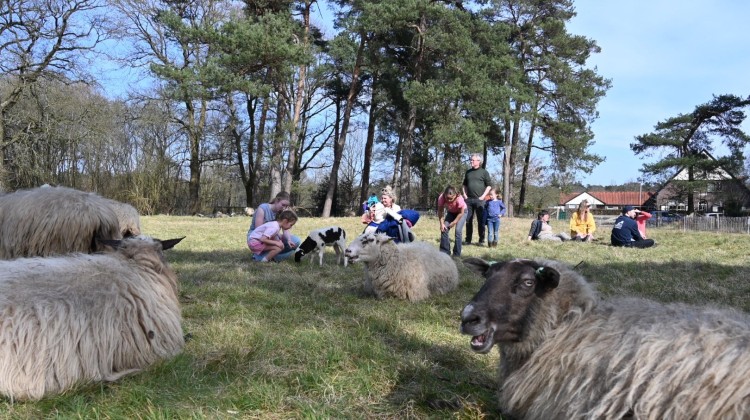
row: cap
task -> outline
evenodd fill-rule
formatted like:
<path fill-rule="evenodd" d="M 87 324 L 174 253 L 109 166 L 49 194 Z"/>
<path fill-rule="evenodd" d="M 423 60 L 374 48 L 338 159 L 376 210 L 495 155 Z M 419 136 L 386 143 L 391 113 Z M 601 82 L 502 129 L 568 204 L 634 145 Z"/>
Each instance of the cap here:
<path fill-rule="evenodd" d="M 634 210 L 634 207 L 630 205 L 627 205 L 623 207 L 623 214 L 624 214 L 632 210 Z"/>

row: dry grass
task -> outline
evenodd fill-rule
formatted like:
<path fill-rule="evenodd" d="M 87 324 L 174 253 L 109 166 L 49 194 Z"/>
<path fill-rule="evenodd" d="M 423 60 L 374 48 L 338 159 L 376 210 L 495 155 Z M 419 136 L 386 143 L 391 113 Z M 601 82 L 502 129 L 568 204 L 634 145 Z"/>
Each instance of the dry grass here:
<path fill-rule="evenodd" d="M 480 286 L 483 280 L 459 266 L 462 283 L 456 292 L 417 304 L 394 300 L 377 301 L 361 294 L 362 265 L 335 267 L 333 251 L 327 251 L 323 268 L 309 261 L 268 264 L 252 263 L 244 240 L 249 218 L 217 219 L 157 216 L 141 218 L 144 232 L 163 239 L 182 236 L 188 237 L 166 255 L 180 277 L 185 332 L 193 336 L 181 357 L 113 384 L 83 387 L 75 392 L 36 403 L 0 403 L 0 418 L 279 418 L 497 418 L 495 399 L 497 355 L 479 356 L 469 351 L 468 338 L 458 334 L 458 313 Z M 750 261 L 750 235 L 698 233 L 651 229 L 650 233 L 659 245 L 646 251 L 608 247 L 609 227 L 601 227 L 597 243 L 557 243 L 525 242 L 530 219 L 502 219 L 500 246 L 496 248 L 464 247 L 464 257 L 475 256 L 496 261 L 519 257 L 542 257 L 562 260 L 579 267 L 604 295 L 643 295 L 657 300 L 730 305 L 750 312 L 750 283 L 744 272 Z M 363 229 L 357 218 L 331 219 L 304 218 L 293 229 L 302 238 L 310 229 L 339 224 L 349 232 L 350 240 Z M 419 238 L 438 246 L 437 219 L 423 216 L 414 230 Z M 563 222 L 551 222 L 556 229 L 564 227 Z"/>

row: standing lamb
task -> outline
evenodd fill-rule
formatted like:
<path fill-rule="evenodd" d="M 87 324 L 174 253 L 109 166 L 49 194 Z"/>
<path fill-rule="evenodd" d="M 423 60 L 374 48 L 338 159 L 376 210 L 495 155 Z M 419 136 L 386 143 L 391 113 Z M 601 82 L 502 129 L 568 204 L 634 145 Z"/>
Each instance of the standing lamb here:
<path fill-rule="evenodd" d="M 333 246 L 337 257 L 337 264 L 341 264 L 343 259 L 343 265 L 347 267 L 347 259 L 344 254 L 346 247 L 346 234 L 344 229 L 340 227 L 328 227 L 311 231 L 306 239 L 299 246 L 295 254 L 295 262 L 299 262 L 304 255 L 310 254 L 315 251 L 319 254 L 319 265 L 322 266 L 324 252 L 326 245 Z M 312 263 L 312 254 L 310 260 Z"/>
<path fill-rule="evenodd" d="M 123 238 L 140 235 L 141 233 L 139 214 L 135 208 L 129 204 L 106 198 L 104 200 L 111 206 L 117 217 L 120 229 L 121 235 Z"/>
<path fill-rule="evenodd" d="M 354 240 L 345 251 L 351 262 L 362 261 L 365 265 L 365 290 L 369 293 L 374 293 L 377 298 L 394 297 L 415 302 L 428 298 L 432 294 L 443 294 L 456 289 L 459 280 L 457 268 L 451 257 L 425 242 L 418 242 L 396 245 L 391 237 L 383 233 L 365 233 Z"/>
<path fill-rule="evenodd" d="M 618 298 L 602 303 L 585 279 L 563 263 L 545 260 L 515 260 L 491 265 L 480 259 L 472 258 L 464 261 L 468 267 L 486 277 L 486 282 L 461 313 L 461 332 L 472 336 L 471 347 L 475 352 L 487 354 L 496 343 L 500 349 L 500 407 L 504 414 L 517 418 L 537 419 L 576 418 L 605 419 L 734 419 L 747 418 L 750 410 L 750 316 L 733 310 L 695 307 L 683 304 L 663 304 L 639 298 Z"/>
<path fill-rule="evenodd" d="M 163 241 L 140 237 L 108 242 L 116 248 L 115 252 L 99 254 L 75 254 L 67 256 L 43 258 L 26 258 L 0 262 L 0 393 L 14 400 L 33 400 L 64 392 L 79 384 L 101 381 L 111 381 L 146 368 L 157 361 L 175 356 L 184 346 L 176 276 L 165 260 L 162 251 L 171 248 L 183 238 Z"/>
<path fill-rule="evenodd" d="M 0 259 L 10 259 L 22 257 L 46 256 L 76 252 L 92 253 L 101 250 L 95 239 L 109 240 L 122 238 L 117 215 L 107 200 L 95 194 L 63 187 L 40 187 L 29 190 L 22 190 L 0 196 Z"/>

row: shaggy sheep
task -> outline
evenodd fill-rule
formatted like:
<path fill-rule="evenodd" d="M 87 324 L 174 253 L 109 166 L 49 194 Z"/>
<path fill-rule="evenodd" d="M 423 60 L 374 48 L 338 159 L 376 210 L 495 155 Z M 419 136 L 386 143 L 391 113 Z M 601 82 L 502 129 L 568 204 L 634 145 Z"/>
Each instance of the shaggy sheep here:
<path fill-rule="evenodd" d="M 121 234 L 123 238 L 141 235 L 139 213 L 135 208 L 129 204 L 123 203 L 118 201 L 105 198 L 105 201 L 110 204 L 117 217 Z"/>
<path fill-rule="evenodd" d="M 518 418 L 539 419 L 572 418 L 611 419 L 629 418 L 642 419 L 708 419 L 747 418 L 750 408 L 750 317 L 737 311 L 695 307 L 683 304 L 663 304 L 639 298 L 620 298 L 602 303 L 584 278 L 562 263 L 544 260 L 516 260 L 491 265 L 473 257 L 464 261 L 468 267 L 486 277 L 486 282 L 461 313 L 461 332 L 472 336 L 471 347 L 475 352 L 486 353 L 497 343 L 500 349 L 500 407 L 503 413 Z"/>
<path fill-rule="evenodd" d="M 346 248 L 346 234 L 344 229 L 340 227 L 328 227 L 311 231 L 306 239 L 299 245 L 294 258 L 296 262 L 299 262 L 303 256 L 317 251 L 319 258 L 319 263 L 322 267 L 324 252 L 326 245 L 332 246 L 336 252 L 337 260 L 337 264 L 341 264 L 341 259 L 346 268 L 348 259 L 343 255 Z M 312 263 L 312 254 L 310 260 Z"/>
<path fill-rule="evenodd" d="M 451 257 L 438 251 L 438 249 L 424 242 L 418 242 L 396 245 L 391 237 L 383 233 L 366 233 L 361 235 L 350 244 L 345 253 L 350 262 L 362 261 L 365 265 L 365 290 L 379 298 L 394 297 L 415 302 L 428 298 L 432 294 L 443 294 L 455 289 L 459 283 L 457 268 Z"/>
<path fill-rule="evenodd" d="M 0 393 L 14 400 L 33 400 L 64 392 L 79 384 L 100 381 L 114 381 L 125 375 L 139 371 L 158 361 L 178 354 L 184 346 L 176 276 L 163 257 L 162 250 L 169 249 L 182 239 L 162 241 L 139 237 L 107 242 L 116 247 L 116 252 L 89 255 L 83 254 L 44 258 L 25 258 L 0 262 Z"/>
<path fill-rule="evenodd" d="M 117 215 L 107 200 L 95 194 L 62 187 L 41 187 L 29 190 L 20 190 L 0 197 L 0 259 L 10 259 L 22 257 L 45 256 L 75 252 L 89 253 L 101 250 L 94 239 L 122 239 Z"/>

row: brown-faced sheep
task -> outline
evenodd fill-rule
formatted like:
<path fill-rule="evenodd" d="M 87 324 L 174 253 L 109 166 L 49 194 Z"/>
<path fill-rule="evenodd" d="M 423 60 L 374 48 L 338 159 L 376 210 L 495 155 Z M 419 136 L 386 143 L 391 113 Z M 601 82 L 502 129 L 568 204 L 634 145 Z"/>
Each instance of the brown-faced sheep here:
<path fill-rule="evenodd" d="M 64 392 L 79 384 L 101 381 L 114 381 L 125 375 L 139 371 L 158 361 L 178 354 L 184 346 L 176 276 L 165 260 L 162 251 L 175 245 L 180 239 L 161 241 L 138 237 L 109 242 L 117 251 L 100 254 L 75 254 L 67 256 L 40 258 L 25 258 L 0 262 L 0 393 L 14 400 L 33 400 Z"/>
<path fill-rule="evenodd" d="M 356 238 L 344 252 L 350 262 L 362 261 L 365 265 L 365 291 L 374 294 L 377 298 L 394 297 L 415 302 L 428 298 L 432 294 L 443 294 L 456 289 L 459 280 L 457 268 L 451 257 L 425 242 L 416 242 L 396 245 L 391 237 L 383 233 L 365 233 Z"/>
<path fill-rule="evenodd" d="M 104 240 L 122 238 L 117 215 L 107 201 L 98 195 L 64 187 L 42 187 L 29 190 L 20 190 L 0 197 L 0 259 L 11 259 L 21 257 L 46 256 L 76 252 L 90 253 L 101 250 L 97 244 L 96 238 Z"/>
<path fill-rule="evenodd" d="M 568 419 L 579 418 L 602 419 L 734 419 L 747 418 L 750 405 L 750 316 L 733 310 L 695 307 L 683 304 L 663 304 L 639 298 L 620 298 L 600 302 L 595 292 L 585 279 L 563 263 L 544 260 L 516 260 L 491 265 L 474 257 L 464 262 L 468 267 L 486 277 L 486 282 L 461 313 L 461 332 L 472 336 L 471 347 L 475 352 L 486 353 L 497 343 L 500 350 L 500 409 L 515 418 L 540 419 Z"/>
<path fill-rule="evenodd" d="M 105 201 L 108 203 L 115 213 L 117 217 L 120 229 L 121 236 L 124 238 L 133 236 L 137 236 L 141 234 L 139 213 L 134 207 L 129 204 L 114 200 L 105 198 Z"/>

